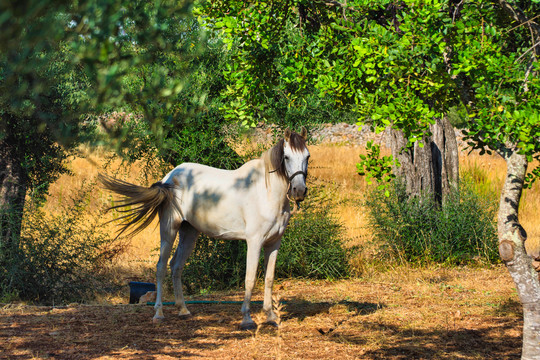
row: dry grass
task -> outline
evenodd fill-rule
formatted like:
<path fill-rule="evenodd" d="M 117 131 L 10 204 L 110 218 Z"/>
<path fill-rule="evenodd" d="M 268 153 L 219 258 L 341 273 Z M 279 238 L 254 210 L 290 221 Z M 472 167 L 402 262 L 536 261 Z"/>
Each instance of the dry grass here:
<path fill-rule="evenodd" d="M 359 159 L 359 154 L 363 152 L 363 147 L 321 145 L 323 146 L 311 146 L 312 162 L 310 169 L 311 181 L 319 186 L 324 185 L 331 193 L 328 198 L 334 200 L 337 205 L 336 215 L 345 225 L 348 235 L 356 245 L 363 245 L 370 235 L 366 227 L 365 211 L 360 204 L 363 195 L 368 188 L 364 178 L 357 175 L 355 165 Z M 460 158 L 460 174 L 471 174 L 479 184 L 480 189 L 497 197 L 497 202 L 506 174 L 506 165 L 504 160 L 496 155 L 489 156 L 485 155 L 481 156 L 475 153 L 469 154 L 462 152 Z M 528 233 L 527 249 L 540 249 L 540 223 L 538 219 L 537 210 L 540 206 L 540 183 L 536 182 L 532 188 L 524 191 L 520 206 L 520 221 Z M 531 163 L 530 168 L 537 165 Z"/>
<path fill-rule="evenodd" d="M 74 305 L 64 308 L 14 306 L 0 309 L 0 358 L 71 359 L 170 359 L 194 357 L 208 359 L 497 359 L 519 358 L 521 338 L 519 304 L 507 272 L 502 266 L 491 269 L 418 269 L 402 267 L 375 275 L 369 281 L 358 279 L 333 282 L 324 281 L 289 280 L 276 284 L 283 303 L 280 313 L 281 328 L 261 327 L 255 332 L 238 331 L 241 316 L 239 306 L 214 304 L 208 305 L 189 305 L 194 317 L 187 319 L 179 318 L 172 307 L 165 307 L 166 321 L 157 327 L 151 324 L 153 309 L 148 306 L 94 306 Z M 213 295 L 210 299 L 242 300 L 241 291 Z M 254 300 L 261 300 L 262 294 L 257 292 Z"/>
<path fill-rule="evenodd" d="M 350 245 L 365 245 L 371 236 L 366 226 L 366 212 L 361 205 L 363 196 L 368 189 L 365 179 L 356 174 L 356 164 L 364 147 L 353 146 L 317 145 L 310 146 L 311 160 L 309 171 L 308 187 L 320 189 L 310 194 L 323 206 L 329 201 L 335 204 L 335 216 L 344 224 L 347 238 L 351 239 Z M 145 164 L 137 163 L 129 167 L 122 167 L 119 159 L 108 159 L 103 152 L 85 152 L 85 157 L 77 157 L 69 164 L 74 176 L 64 175 L 50 187 L 50 196 L 45 208 L 52 213 L 63 202 L 68 201 L 74 190 L 80 188 L 84 182 L 96 182 L 97 173 L 103 171 L 128 181 L 140 184 L 150 184 L 158 180 L 162 175 L 144 180 L 141 169 Z M 120 266 L 129 273 L 133 272 L 151 279 L 154 267 L 158 257 L 159 237 L 156 224 L 149 227 L 132 239 L 126 253 L 121 257 Z M 496 156 L 484 156 L 462 153 L 460 164 L 461 174 L 469 173 L 489 191 L 499 194 L 506 171 L 505 161 Z M 540 225 L 536 211 L 540 206 L 540 184 L 536 183 L 531 189 L 524 192 L 520 207 L 520 219 L 529 236 L 527 243 L 529 248 L 540 248 Z M 111 195 L 96 186 L 93 194 L 90 212 L 111 204 Z M 118 229 L 113 222 L 109 227 L 112 235 Z M 114 213 L 109 213 L 104 216 L 105 221 L 113 219 Z M 247 144 L 246 148 L 252 151 L 253 144 Z"/>
<path fill-rule="evenodd" d="M 500 156 L 494 155 L 489 156 L 485 155 L 471 154 L 467 156 L 463 152 L 460 161 L 460 171 L 462 174 L 466 172 L 473 174 L 476 181 L 483 183 L 485 188 L 489 189 L 499 197 L 502 188 L 506 174 L 506 166 L 505 162 Z M 540 251 L 540 224 L 537 211 L 540 207 L 540 182 L 536 182 L 531 189 L 524 190 L 520 203 L 519 214 L 520 222 L 527 232 L 528 236 L 526 243 L 526 247 L 529 252 Z M 539 164 L 533 163 L 528 166 L 530 170 Z"/>
<path fill-rule="evenodd" d="M 356 171 L 356 164 L 359 160 L 359 154 L 364 152 L 364 148 L 357 146 L 342 146 L 320 145 L 310 147 L 311 161 L 309 169 L 309 186 L 315 186 L 324 188 L 325 200 L 330 201 L 336 205 L 335 215 L 345 226 L 346 231 L 345 235 L 352 240 L 352 245 L 358 245 L 365 242 L 370 236 L 366 228 L 365 212 L 361 205 L 363 195 L 368 187 L 365 178 L 359 176 Z"/>
<path fill-rule="evenodd" d="M 128 166 L 124 165 L 120 159 L 110 157 L 110 154 L 102 152 L 88 152 L 83 149 L 82 156 L 74 157 L 69 166 L 73 175 L 62 175 L 50 188 L 45 210 L 54 214 L 60 206 L 69 202 L 75 192 L 86 184 L 92 184 L 92 189 L 88 211 L 94 214 L 99 213 L 113 204 L 113 196 L 98 185 L 97 176 L 100 171 L 134 183 L 149 185 L 158 180 L 157 177 L 145 179 L 142 170 L 144 164 L 140 162 Z M 133 276 L 133 279 L 153 281 L 155 265 L 159 256 L 159 235 L 157 221 L 133 238 L 127 240 L 129 245 L 118 260 L 115 269 L 123 276 Z M 115 236 L 118 230 L 117 224 L 113 222 L 104 225 L 111 235 Z M 102 215 L 103 223 L 114 219 L 118 216 L 113 212 L 108 212 Z"/>

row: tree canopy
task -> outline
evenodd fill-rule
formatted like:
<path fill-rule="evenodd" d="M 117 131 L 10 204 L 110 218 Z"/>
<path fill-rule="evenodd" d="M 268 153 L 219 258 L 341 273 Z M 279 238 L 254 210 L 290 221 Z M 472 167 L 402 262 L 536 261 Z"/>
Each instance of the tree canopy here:
<path fill-rule="evenodd" d="M 251 122 L 264 105 L 263 96 L 277 87 L 285 91 L 292 104 L 304 95 L 302 91 L 312 82 L 321 94 L 329 94 L 339 106 L 350 108 L 358 114 L 359 124 L 369 123 L 378 132 L 389 126 L 402 130 L 410 144 L 420 141 L 436 118 L 445 116 L 453 107 L 463 114 L 472 147 L 499 151 L 512 142 L 530 159 L 538 158 L 540 129 L 538 116 L 540 85 L 538 55 L 538 26 L 532 19 L 540 10 L 539 2 L 519 2 L 435 1 L 426 3 L 411 1 L 386 1 L 299 1 L 285 2 L 263 1 L 258 2 L 220 1 L 205 2 L 200 11 L 201 20 L 209 27 L 220 30 L 230 44 L 240 44 L 236 59 L 227 74 L 230 83 L 228 94 L 237 100 L 227 111 Z"/>
<path fill-rule="evenodd" d="M 172 74 L 170 68 L 157 60 L 172 53 L 178 60 L 190 56 L 185 43 L 177 40 L 182 36 L 191 5 L 189 1 L 160 1 L 156 2 L 100 0 L 82 2 L 29 0 L 21 2 L 1 2 L 0 7 L 2 15 L 0 19 L 0 121 L 0 140 L 11 147 L 10 153 L 23 167 L 25 178 L 55 176 L 60 170 L 64 152 L 79 141 L 83 140 L 92 118 L 112 109 L 120 111 L 131 105 L 144 113 L 145 117 L 153 123 L 162 122 L 161 114 L 150 110 L 157 102 L 166 108 L 172 106 L 171 97 L 181 91 L 185 75 L 178 73 Z M 139 87 L 126 86 L 127 76 L 141 71 L 152 65 L 152 72 Z M 42 179 L 35 184 L 47 183 Z"/>

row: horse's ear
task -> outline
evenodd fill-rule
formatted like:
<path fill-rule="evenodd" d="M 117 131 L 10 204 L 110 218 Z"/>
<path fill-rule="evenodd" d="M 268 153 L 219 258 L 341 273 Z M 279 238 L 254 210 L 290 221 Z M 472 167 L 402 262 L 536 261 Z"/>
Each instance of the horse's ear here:
<path fill-rule="evenodd" d="M 302 125 L 301 133 L 300 135 L 305 139 L 303 140 L 307 140 L 307 136 L 308 134 L 307 129 L 303 126 Z"/>
<path fill-rule="evenodd" d="M 286 131 L 285 129 L 284 137 L 287 142 L 291 141 L 290 140 L 291 135 L 292 133 L 289 127 L 287 127 Z"/>

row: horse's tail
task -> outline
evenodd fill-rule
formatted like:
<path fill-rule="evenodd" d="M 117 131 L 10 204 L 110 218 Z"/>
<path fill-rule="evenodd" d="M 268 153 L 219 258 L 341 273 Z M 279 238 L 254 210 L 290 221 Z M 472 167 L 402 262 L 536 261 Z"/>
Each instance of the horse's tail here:
<path fill-rule="evenodd" d="M 98 177 L 104 188 L 123 196 L 117 205 L 112 206 L 108 210 L 115 209 L 126 208 L 118 211 L 125 214 L 118 218 L 111 221 L 120 221 L 121 228 L 117 236 L 119 236 L 132 226 L 137 225 L 129 234 L 130 237 L 137 234 L 148 226 L 163 207 L 169 204 L 176 206 L 174 202 L 173 184 L 165 184 L 161 182 L 157 182 L 149 187 L 138 186 L 109 176 L 104 174 L 99 174 Z"/>

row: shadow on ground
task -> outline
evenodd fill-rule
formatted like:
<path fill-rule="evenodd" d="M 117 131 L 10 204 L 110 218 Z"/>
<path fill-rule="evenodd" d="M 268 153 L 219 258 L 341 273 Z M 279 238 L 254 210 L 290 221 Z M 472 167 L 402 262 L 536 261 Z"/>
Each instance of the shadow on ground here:
<path fill-rule="evenodd" d="M 188 318 L 178 318 L 175 306 L 166 306 L 164 310 L 166 318 L 164 322 L 158 325 L 152 325 L 153 307 L 141 305 L 87 306 L 83 305 L 62 308 L 42 307 L 19 307 L 5 308 L 0 313 L 0 359 L 25 359 L 29 357 L 63 359 L 90 359 L 106 356 L 118 358 L 138 358 L 142 359 L 204 357 L 210 351 L 223 347 L 227 347 L 229 342 L 237 342 L 252 338 L 255 334 L 237 329 L 241 320 L 240 305 L 230 304 L 193 304 L 189 306 L 193 316 Z M 327 314 L 331 308 L 337 305 L 343 306 L 353 314 L 369 314 L 381 307 L 377 304 L 350 302 L 311 302 L 302 300 L 290 299 L 283 304 L 283 322 L 295 319 L 302 321 L 309 317 Z M 261 305 L 257 304 L 252 307 L 254 314 L 261 309 Z"/>
<path fill-rule="evenodd" d="M 490 322 L 470 328 L 463 327 L 459 328 L 423 329 L 414 329 L 407 325 L 403 326 L 380 321 L 366 321 L 365 319 L 342 330 L 338 328 L 325 336 L 330 340 L 361 348 L 378 341 L 378 346 L 374 349 L 363 352 L 361 359 L 516 359 L 520 359 L 521 337 L 521 328 L 517 324 L 516 318 L 492 318 Z M 373 334 L 378 337 L 378 339 L 373 339 Z"/>
<path fill-rule="evenodd" d="M 16 307 L 0 309 L 0 359 L 48 358 L 53 359 L 86 359 L 113 358 L 117 359 L 242 358 L 250 355 L 251 348 L 258 348 L 263 359 L 275 349 L 276 329 L 267 329 L 258 334 L 240 331 L 238 327 L 241 319 L 240 306 L 233 304 L 194 304 L 190 306 L 193 316 L 187 319 L 178 317 L 176 307 L 165 306 L 165 322 L 154 326 L 151 320 L 154 312 L 151 306 L 124 305 L 108 306 L 77 306 L 64 308 L 38 307 Z M 520 329 L 516 329 L 517 319 L 510 317 L 491 317 L 478 326 L 447 329 L 413 329 L 397 322 L 384 323 L 376 313 L 385 308 L 384 304 L 345 301 L 333 302 L 313 302 L 292 298 L 282 302 L 282 317 L 286 330 L 280 336 L 283 340 L 283 351 L 303 351 L 306 359 L 315 357 L 306 355 L 309 350 L 315 355 L 333 343 L 336 347 L 335 355 L 364 359 L 505 359 L 517 357 L 515 353 L 520 346 Z M 253 313 L 259 311 L 262 305 L 253 305 Z"/>

